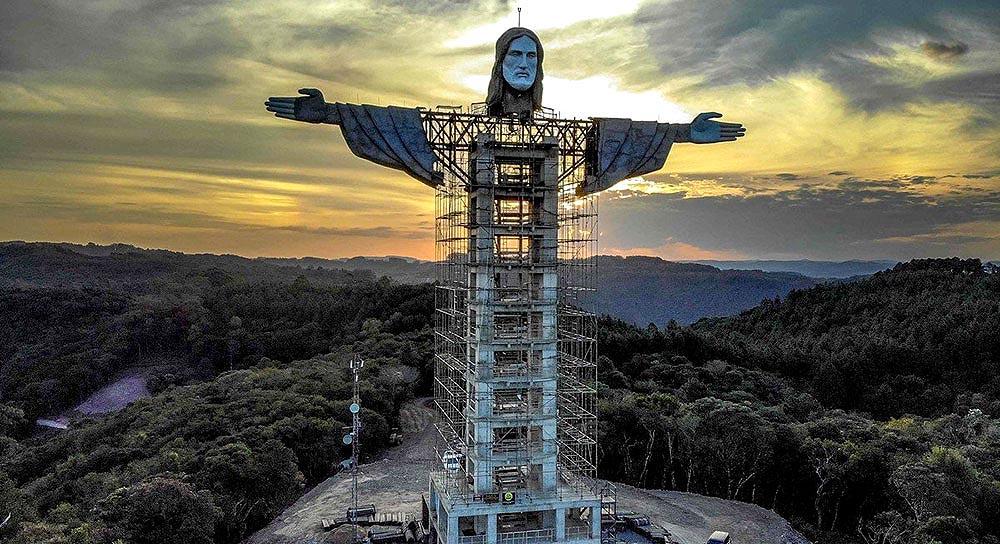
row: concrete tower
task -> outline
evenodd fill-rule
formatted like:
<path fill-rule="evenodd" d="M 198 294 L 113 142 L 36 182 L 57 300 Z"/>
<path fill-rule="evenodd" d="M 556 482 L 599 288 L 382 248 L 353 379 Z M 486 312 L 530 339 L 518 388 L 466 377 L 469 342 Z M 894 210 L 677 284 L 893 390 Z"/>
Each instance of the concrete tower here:
<path fill-rule="evenodd" d="M 452 449 L 445 453 L 450 469 L 431 476 L 429 507 L 439 541 L 447 544 L 600 541 L 600 498 L 593 488 L 593 451 L 596 422 L 592 414 L 596 377 L 593 314 L 582 310 L 579 298 L 591 290 L 580 281 L 593 266 L 595 203 L 559 181 L 566 160 L 557 133 L 536 135 L 516 123 L 504 122 L 497 126 L 515 129 L 480 132 L 467 152 L 469 180 L 441 190 L 438 209 L 438 248 L 442 271 L 437 291 L 436 396 L 443 415 L 442 433 Z"/>

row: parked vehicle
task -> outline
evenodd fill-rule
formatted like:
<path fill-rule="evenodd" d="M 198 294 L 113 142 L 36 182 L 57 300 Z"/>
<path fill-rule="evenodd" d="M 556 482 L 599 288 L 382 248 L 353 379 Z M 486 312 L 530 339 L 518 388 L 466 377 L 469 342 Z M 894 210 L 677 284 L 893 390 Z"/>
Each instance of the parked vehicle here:
<path fill-rule="evenodd" d="M 721 531 L 715 531 L 709 538 L 707 544 L 731 544 L 731 539 L 729 533 Z"/>

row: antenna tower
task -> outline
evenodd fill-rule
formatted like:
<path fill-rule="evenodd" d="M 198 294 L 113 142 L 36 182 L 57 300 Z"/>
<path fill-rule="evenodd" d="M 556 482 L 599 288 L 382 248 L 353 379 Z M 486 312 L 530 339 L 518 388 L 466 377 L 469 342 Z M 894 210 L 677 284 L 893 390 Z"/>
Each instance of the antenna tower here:
<path fill-rule="evenodd" d="M 349 409 L 352 415 L 352 423 L 351 432 L 344 436 L 344 442 L 352 446 L 351 466 L 352 486 L 352 499 L 351 522 L 357 525 L 358 499 L 358 470 L 359 440 L 361 427 L 360 412 L 359 379 L 361 370 L 364 366 L 364 361 L 359 355 L 355 354 L 350 361 L 350 366 L 353 376 L 353 399 Z M 357 542 L 357 532 L 356 529 L 353 533 L 353 541 Z"/>

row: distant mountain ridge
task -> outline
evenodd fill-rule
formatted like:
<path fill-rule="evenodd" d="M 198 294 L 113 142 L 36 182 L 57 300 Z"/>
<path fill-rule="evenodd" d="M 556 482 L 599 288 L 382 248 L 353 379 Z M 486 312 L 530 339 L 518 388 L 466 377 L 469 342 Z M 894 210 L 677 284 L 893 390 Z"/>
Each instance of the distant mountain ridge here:
<path fill-rule="evenodd" d="M 436 275 L 434 262 L 407 257 L 393 256 L 380 257 L 364 256 L 359 256 L 350 258 L 328 259 L 314 257 L 292 258 L 273 258 L 265 257 L 258 260 L 283 266 L 300 266 L 306 268 L 316 268 L 358 271 L 370 271 L 378 276 L 388 276 L 398 282 L 415 284 L 424 283 L 431 283 L 435 281 Z"/>
<path fill-rule="evenodd" d="M 339 285 L 361 279 L 373 279 L 371 272 L 363 270 L 328 269 L 277 264 L 233 255 L 191 254 L 155 249 L 146 249 L 124 244 L 104 245 L 13 241 L 0 243 L 0 287 L 18 287 L 96 288 L 122 292 L 140 292 L 185 290 L 209 283 L 223 277 L 241 277 L 247 280 L 289 282 L 300 276 L 319 285 Z"/>
<path fill-rule="evenodd" d="M 432 283 L 435 279 L 435 263 L 406 257 L 298 258 L 249 258 L 232 255 L 190 254 L 154 249 L 145 249 L 125 244 L 101 245 L 91 244 L 0 242 L 0 286 L 102 288 L 140 293 L 173 285 L 179 289 L 206 284 L 219 275 L 266 281 L 289 282 L 300 276 L 316 284 L 334 284 L 386 276 L 400 283 L 415 284 Z M 649 323 L 663 325 L 672 320 L 685 324 L 707 317 L 732 315 L 755 306 L 765 299 L 783 297 L 794 289 L 808 288 L 822 281 L 792 272 L 771 272 L 755 270 L 723 270 L 703 264 L 666 261 L 657 257 L 633 257 L 599 256 L 597 260 L 596 292 L 589 302 L 593 311 L 610 314 L 643 326 Z"/>
<path fill-rule="evenodd" d="M 756 306 L 763 300 L 783 297 L 793 290 L 811 288 L 822 281 L 792 272 L 769 272 L 749 270 L 723 270 L 707 265 L 666 261 L 658 257 L 632 256 L 627 257 L 599 256 L 597 265 L 598 275 L 594 309 L 601 314 L 606 313 L 639 325 L 653 323 L 661 326 L 672 320 L 682 324 L 689 324 L 703 317 L 732 315 Z"/>
<path fill-rule="evenodd" d="M 858 260 L 836 261 L 790 260 L 697 260 L 688 262 L 710 265 L 723 270 L 759 270 L 767 272 L 796 272 L 803 275 L 816 278 L 833 278 L 842 279 L 870 275 L 893 267 L 898 262 L 893 260 Z"/>
<path fill-rule="evenodd" d="M 765 272 L 753 270 L 722 270 L 708 265 L 668 261 L 658 257 L 636 256 L 625 257 L 602 255 L 597 257 L 596 291 L 589 301 L 590 309 L 600 314 L 606 313 L 643 326 L 649 323 L 663 325 L 673 320 L 683 324 L 691 323 L 703 317 L 732 315 L 755 306 L 765 299 L 784 297 L 792 290 L 812 287 L 821 281 L 792 272 Z M 377 276 L 385 275 L 404 283 L 421 283 L 435 281 L 435 266 L 433 262 L 394 257 L 355 257 L 346 259 L 264 259 L 273 263 L 340 268 L 356 271 L 370 270 Z"/>

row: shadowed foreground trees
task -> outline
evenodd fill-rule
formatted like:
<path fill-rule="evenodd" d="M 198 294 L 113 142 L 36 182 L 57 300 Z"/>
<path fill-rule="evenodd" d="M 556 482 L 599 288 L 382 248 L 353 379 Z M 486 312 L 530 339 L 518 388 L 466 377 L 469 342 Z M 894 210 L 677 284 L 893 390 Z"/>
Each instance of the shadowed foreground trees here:
<path fill-rule="evenodd" d="M 1000 274 L 986 272 L 977 260 L 915 261 L 851 284 L 821 286 L 789 295 L 787 301 L 769 301 L 737 317 L 700 322 L 690 329 L 676 326 L 636 328 L 614 319 L 601 320 L 600 345 L 600 475 L 644 487 L 675 489 L 748 501 L 776 510 L 813 538 L 824 542 L 997 544 L 1000 540 L 1000 386 Z"/>
<path fill-rule="evenodd" d="M 286 364 L 264 360 L 263 366 L 226 373 L 204 384 L 170 388 L 155 397 L 137 402 L 121 412 L 50 437 L 26 441 L 7 458 L 0 461 L 0 498 L 10 503 L 25 499 L 32 509 L 19 513 L 20 534 L 13 541 L 20 543 L 96 542 L 109 543 L 120 537 L 126 542 L 199 542 L 207 533 L 210 542 L 235 543 L 271 520 L 302 493 L 304 487 L 325 478 L 350 451 L 331 440 L 331 431 L 348 424 L 352 389 L 346 356 L 334 355 Z M 360 343 L 354 348 L 361 353 L 371 353 L 362 390 L 364 451 L 371 456 L 388 445 L 390 431 L 401 404 L 412 395 L 415 382 L 406 382 L 394 359 L 370 352 Z M 135 535 L 145 531 L 153 535 L 186 534 L 192 540 L 141 539 Z M 4 473 L 18 483 L 20 489 L 5 484 Z M 195 516 L 189 526 L 179 521 L 186 515 Z"/>
<path fill-rule="evenodd" d="M 221 513 L 214 504 L 210 494 L 197 491 L 189 484 L 173 479 L 155 477 L 151 479 L 117 491 L 100 503 L 101 518 L 110 527 L 109 531 L 110 538 L 136 544 L 212 544 L 215 524 Z"/>
<path fill-rule="evenodd" d="M 352 391 L 345 357 L 360 352 L 367 361 L 362 391 L 365 453 L 385 448 L 403 401 L 431 390 L 432 288 L 361 279 L 348 285 L 314 285 L 304 277 L 276 283 L 251 282 L 217 271 L 197 278 L 198 288 L 179 298 L 67 289 L 0 289 L 0 379 L 0 517 L 13 510 L 14 523 L 0 530 L 0 539 L 36 544 L 131 542 L 143 530 L 169 541 L 171 529 L 198 543 L 209 525 L 211 542 L 233 543 L 269 520 L 306 488 L 328 475 L 347 454 L 339 440 Z M 600 475 L 642 487 L 675 489 L 749 501 L 775 510 L 819 542 L 999 544 L 1000 526 L 1000 429 L 997 390 L 998 274 L 988 274 L 966 261 L 914 262 L 855 284 L 817 287 L 759 307 L 740 316 L 682 328 L 675 323 L 638 328 L 610 318 L 600 321 Z M 124 368 L 151 357 L 172 362 L 149 384 L 155 395 L 106 418 L 77 421 L 69 432 L 31 437 L 28 422 L 39 413 L 71 404 L 52 395 L 83 395 Z M 193 518 L 190 527 L 176 525 L 182 513 Z"/>

